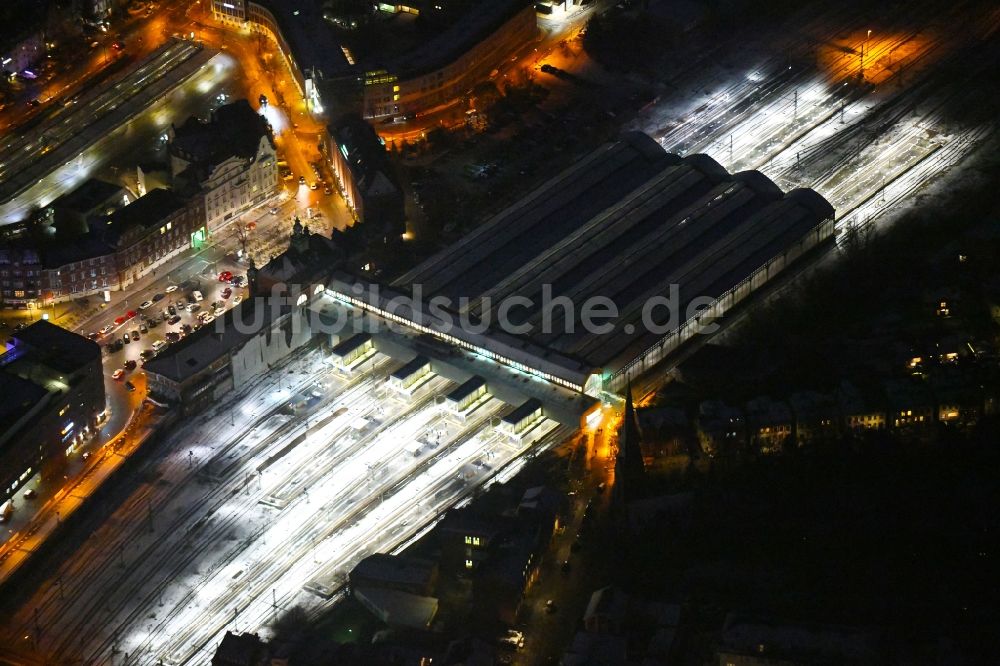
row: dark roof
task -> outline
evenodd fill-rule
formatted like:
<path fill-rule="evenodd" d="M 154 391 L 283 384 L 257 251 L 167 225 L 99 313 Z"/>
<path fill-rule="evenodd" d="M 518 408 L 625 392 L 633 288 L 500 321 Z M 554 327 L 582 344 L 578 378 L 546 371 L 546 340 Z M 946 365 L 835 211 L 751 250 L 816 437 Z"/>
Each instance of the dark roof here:
<path fill-rule="evenodd" d="M 730 175 L 708 155 L 669 155 L 652 137 L 631 132 L 616 142 L 599 148 L 393 283 L 406 290 L 420 284 L 424 301 L 440 295 L 450 299 L 452 310 L 476 321 L 499 322 L 498 309 L 512 296 L 528 298 L 533 304 L 508 311 L 510 324 L 528 330 L 521 338 L 591 368 L 617 371 L 664 336 L 657 328 L 678 329 L 695 297 L 718 298 L 825 222 L 833 221 L 833 207 L 812 190 L 794 190 L 785 194 L 761 173 L 747 172 Z M 617 309 L 612 332 L 588 332 L 581 319 L 585 304 L 594 299 L 610 299 Z M 649 326 L 644 306 L 650 296 L 673 295 L 677 289 L 678 306 L 652 312 L 661 319 Z M 574 308 L 542 308 L 558 300 L 569 299 Z M 500 335 L 495 325 L 488 335 Z M 681 321 L 664 321 L 670 315 Z"/>
<path fill-rule="evenodd" d="M 134 225 L 150 228 L 159 226 L 162 221 L 187 205 L 187 201 L 172 191 L 160 188 L 152 190 L 129 205 L 120 209 L 107 218 L 107 224 L 101 228 L 101 234 L 104 239 L 112 243 L 126 230 Z"/>
<path fill-rule="evenodd" d="M 229 310 L 221 317 L 168 347 L 145 364 L 144 369 L 149 373 L 156 374 L 179 383 L 196 374 L 241 345 L 267 327 L 276 319 L 291 310 L 290 306 L 283 303 L 281 299 L 251 298 Z M 263 316 L 256 318 L 255 313 L 258 307 L 263 309 Z"/>
<path fill-rule="evenodd" d="M 6 0 L 0 7 L 0 24 L 4 25 L 0 36 L 0 50 L 6 50 L 36 31 L 41 32 L 43 28 L 46 11 L 46 3 L 35 0 Z"/>
<path fill-rule="evenodd" d="M 446 396 L 446 399 L 453 402 L 459 402 L 477 390 L 485 384 L 485 380 L 479 376 L 474 376 L 457 387 Z"/>
<path fill-rule="evenodd" d="M 533 413 L 537 410 L 542 407 L 542 403 L 535 398 L 531 398 L 513 409 L 502 418 L 503 422 L 515 424 Z"/>
<path fill-rule="evenodd" d="M 392 378 L 401 380 L 405 379 L 420 369 L 429 364 L 429 359 L 426 357 L 418 355 L 410 361 L 403 364 L 391 373 Z"/>
<path fill-rule="evenodd" d="M 55 209 L 67 209 L 86 215 L 115 195 L 125 192 L 125 187 L 93 178 L 89 178 L 82 185 L 56 199 L 48 206 Z"/>
<path fill-rule="evenodd" d="M 54 269 L 74 263 L 111 254 L 115 251 L 113 247 L 93 234 L 88 233 L 73 239 L 46 244 L 39 248 L 43 267 L 50 269 Z"/>
<path fill-rule="evenodd" d="M 282 34 L 304 73 L 308 70 L 316 68 L 324 78 L 333 78 L 354 72 L 338 42 L 323 17 L 318 4 L 315 0 L 255 0 L 255 2 L 268 10 L 274 17 Z"/>
<path fill-rule="evenodd" d="M 193 116 L 180 126 L 173 127 L 175 135 L 170 147 L 171 152 L 205 166 L 214 166 L 234 156 L 250 159 L 255 158 L 262 137 L 271 135 L 266 119 L 254 111 L 246 99 L 241 99 L 216 109 L 208 123 L 204 123 Z"/>
<path fill-rule="evenodd" d="M 333 129 L 332 133 L 339 149 L 344 156 L 359 190 L 368 196 L 390 194 L 399 190 L 388 160 L 388 155 L 384 144 L 372 126 L 355 114 L 348 114 L 340 119 Z"/>
<path fill-rule="evenodd" d="M 334 346 L 331 350 L 331 354 L 341 356 L 346 354 L 361 346 L 363 344 L 371 340 L 371 336 L 367 333 L 358 333 L 343 341 Z"/>
<path fill-rule="evenodd" d="M 533 0 L 483 0 L 467 9 L 461 18 L 451 26 L 416 49 L 399 56 L 387 65 L 387 69 L 402 77 L 412 77 L 437 70 L 453 62 L 480 42 L 487 36 L 495 32 L 506 22 L 527 7 L 534 4 Z"/>
<path fill-rule="evenodd" d="M 0 437 L 34 405 L 44 398 L 47 392 L 44 388 L 27 379 L 0 370 L 0 395 L 4 396 L 0 403 Z"/>
<path fill-rule="evenodd" d="M 101 349 L 98 344 L 84 337 L 44 320 L 40 320 L 11 336 L 19 343 L 26 345 L 29 349 L 28 353 L 33 356 L 37 356 L 39 361 L 56 370 L 67 373 L 73 372 L 95 360 L 101 360 Z"/>
<path fill-rule="evenodd" d="M 267 645 L 255 634 L 244 633 L 237 634 L 227 631 L 222 641 L 216 651 L 211 662 L 213 666 L 255 666 L 266 663 Z"/>

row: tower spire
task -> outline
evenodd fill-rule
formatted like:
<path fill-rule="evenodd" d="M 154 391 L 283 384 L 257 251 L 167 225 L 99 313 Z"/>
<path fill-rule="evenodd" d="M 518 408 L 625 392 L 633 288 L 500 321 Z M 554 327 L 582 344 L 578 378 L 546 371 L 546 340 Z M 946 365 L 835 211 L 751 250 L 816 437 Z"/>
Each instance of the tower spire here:
<path fill-rule="evenodd" d="M 630 378 L 626 387 L 624 419 L 619 431 L 618 448 L 615 464 L 615 490 L 617 495 L 626 501 L 634 499 L 641 495 L 645 471 L 641 447 L 642 436 L 632 398 Z"/>

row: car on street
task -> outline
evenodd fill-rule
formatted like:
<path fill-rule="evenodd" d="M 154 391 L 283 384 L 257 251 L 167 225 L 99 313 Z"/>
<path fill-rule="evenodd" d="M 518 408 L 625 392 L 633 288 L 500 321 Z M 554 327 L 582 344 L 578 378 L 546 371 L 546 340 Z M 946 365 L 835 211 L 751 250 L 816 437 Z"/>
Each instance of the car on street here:
<path fill-rule="evenodd" d="M 332 189 L 328 187 L 325 187 L 324 190 L 324 194 L 328 196 L 332 195 L 333 193 Z"/>
<path fill-rule="evenodd" d="M 221 297 L 224 299 L 229 299 L 232 294 L 232 290 L 230 287 L 226 287 L 221 293 Z"/>
<path fill-rule="evenodd" d="M 125 317 L 127 320 L 130 320 L 136 316 L 137 316 L 137 312 L 132 310 L 130 310 L 126 312 Z"/>
<path fill-rule="evenodd" d="M 165 337 L 168 342 L 176 342 L 181 339 L 180 333 L 173 331 L 165 333 Z"/>
<path fill-rule="evenodd" d="M 130 392 L 134 392 L 136 389 L 135 385 L 130 382 L 131 381 L 126 381 L 124 385 L 126 390 Z"/>
<path fill-rule="evenodd" d="M 172 317 L 176 315 L 177 315 L 177 311 L 174 305 L 169 305 L 166 309 L 166 314 L 170 315 Z"/>
<path fill-rule="evenodd" d="M 181 321 L 181 317 L 180 316 L 175 314 L 175 315 L 171 316 L 167 321 L 168 324 L 173 325 L 177 324 Z"/>
<path fill-rule="evenodd" d="M 106 335 L 111 332 L 114 328 L 114 325 L 110 324 L 105 326 L 100 330 L 100 334 L 102 335 Z"/>
<path fill-rule="evenodd" d="M 167 343 L 161 340 L 158 340 L 152 343 L 152 350 L 157 353 L 158 353 L 167 347 Z"/>
<path fill-rule="evenodd" d="M 115 352 L 119 351 L 123 348 L 124 344 L 122 340 L 120 339 L 116 339 L 113 344 L 113 351 Z"/>
<path fill-rule="evenodd" d="M 233 305 L 238 305 L 243 300 L 241 295 L 237 295 L 233 300 Z"/>
<path fill-rule="evenodd" d="M 207 314 L 207 316 L 206 316 L 201 320 L 202 324 L 207 324 L 211 323 L 215 320 L 215 316 L 212 314 Z"/>
<path fill-rule="evenodd" d="M 319 184 L 315 181 L 310 184 L 310 190 L 316 191 L 319 187 Z"/>
<path fill-rule="evenodd" d="M 165 293 L 172 293 L 178 289 L 177 285 L 170 285 L 165 289 Z"/>
<path fill-rule="evenodd" d="M 552 614 L 556 612 L 557 608 L 554 601 L 550 599 L 545 602 L 545 613 Z"/>
<path fill-rule="evenodd" d="M 193 329 L 192 328 L 190 324 L 184 324 L 181 328 L 182 333 L 186 335 L 191 333 Z"/>
<path fill-rule="evenodd" d="M 219 274 L 218 281 L 227 283 L 231 281 L 233 277 L 233 273 L 230 271 L 224 271 Z"/>
<path fill-rule="evenodd" d="M 131 338 L 129 334 L 125 333 L 123 336 L 122 340 L 125 344 L 129 344 L 131 342 Z"/>
<path fill-rule="evenodd" d="M 100 335 L 98 332 L 92 332 L 87 335 L 88 339 L 93 341 L 97 339 Z"/>
<path fill-rule="evenodd" d="M 499 642 L 502 647 L 520 649 L 524 647 L 524 634 L 520 631 L 511 629 L 506 631 L 505 634 L 500 637 Z"/>
<path fill-rule="evenodd" d="M 120 368 L 115 370 L 112 376 L 113 380 L 119 381 L 124 377 L 125 371 Z"/>
<path fill-rule="evenodd" d="M 299 176 L 298 180 L 299 184 L 300 185 L 304 185 L 306 184 L 306 180 L 304 176 Z"/>
<path fill-rule="evenodd" d="M 153 305 L 153 301 L 149 300 L 147 300 L 140 304 L 139 309 L 140 310 L 145 310 L 152 306 Z"/>
<path fill-rule="evenodd" d="M 121 317 L 117 317 L 114 321 L 114 326 L 119 326 L 123 324 L 128 320 L 125 316 L 119 316 Z"/>
<path fill-rule="evenodd" d="M 187 308 L 188 312 L 192 313 L 192 314 L 200 310 L 201 310 L 201 308 L 200 304 L 195 302 L 188 305 Z"/>
<path fill-rule="evenodd" d="M 165 297 L 165 293 L 157 293 L 152 297 L 152 301 L 157 302 L 161 300 Z"/>
<path fill-rule="evenodd" d="M 144 334 L 148 333 L 148 329 L 147 325 L 144 323 L 140 325 L 139 330 L 140 333 Z"/>
<path fill-rule="evenodd" d="M 192 297 L 194 302 L 199 302 L 203 300 L 204 296 L 201 291 L 195 289 L 192 293 Z"/>
<path fill-rule="evenodd" d="M 24 499 L 29 500 L 33 499 L 38 495 L 34 489 L 27 489 L 23 494 Z"/>
<path fill-rule="evenodd" d="M 269 213 L 272 215 L 276 215 L 279 213 L 279 209 L 273 207 L 269 209 Z"/>
<path fill-rule="evenodd" d="M 246 277 L 243 275 L 237 275 L 232 279 L 231 284 L 238 288 L 242 287 L 246 285 Z"/>
<path fill-rule="evenodd" d="M 140 357 L 143 361 L 147 361 L 155 356 L 155 352 L 150 349 L 146 349 L 140 352 Z"/>
<path fill-rule="evenodd" d="M 561 563 L 560 567 L 561 573 L 567 574 L 571 572 L 571 565 L 570 560 L 566 559 Z"/>
<path fill-rule="evenodd" d="M 136 360 L 130 359 L 124 363 L 123 368 L 126 371 L 133 371 L 136 367 Z"/>
<path fill-rule="evenodd" d="M 137 330 L 133 330 L 131 334 L 132 340 L 134 341 L 138 341 L 140 337 L 140 332 Z"/>

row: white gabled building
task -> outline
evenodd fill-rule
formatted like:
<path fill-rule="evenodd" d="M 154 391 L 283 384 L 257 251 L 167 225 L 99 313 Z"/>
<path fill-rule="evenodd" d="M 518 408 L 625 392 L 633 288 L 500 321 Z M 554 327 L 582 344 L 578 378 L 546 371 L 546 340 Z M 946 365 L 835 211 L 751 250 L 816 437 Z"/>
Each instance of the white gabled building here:
<path fill-rule="evenodd" d="M 205 200 L 206 229 L 212 233 L 251 208 L 262 203 L 279 190 L 279 179 L 276 151 L 270 127 L 265 119 L 254 111 L 245 99 L 217 108 L 207 124 L 193 117 L 180 126 L 173 128 L 170 150 L 171 171 L 178 185 L 201 189 Z"/>

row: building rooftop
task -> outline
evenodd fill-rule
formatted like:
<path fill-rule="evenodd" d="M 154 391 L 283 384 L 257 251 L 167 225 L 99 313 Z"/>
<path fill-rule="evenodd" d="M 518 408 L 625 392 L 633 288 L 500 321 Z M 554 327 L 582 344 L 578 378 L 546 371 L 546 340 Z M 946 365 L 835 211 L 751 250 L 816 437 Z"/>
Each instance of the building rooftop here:
<path fill-rule="evenodd" d="M 4 396 L 4 400 L 0 400 L 0 449 L 7 443 L 6 434 L 13 425 L 36 404 L 46 396 L 48 392 L 42 387 L 29 380 L 0 369 L 0 395 Z"/>
<path fill-rule="evenodd" d="M 176 193 L 162 188 L 157 188 L 150 191 L 130 204 L 118 210 L 107 218 L 107 224 L 103 231 L 107 239 L 109 233 L 116 237 L 131 226 L 136 225 L 149 228 L 159 226 L 165 218 L 182 209 L 187 205 L 187 201 Z"/>
<path fill-rule="evenodd" d="M 282 303 L 282 299 L 265 298 L 250 298 L 225 313 L 222 317 L 194 332 L 177 343 L 171 345 L 144 365 L 145 370 L 179 383 L 197 374 L 232 350 L 238 348 L 251 338 L 270 325 L 273 320 L 291 310 L 290 306 Z M 262 309 L 263 315 L 256 317 L 258 308 Z"/>
<path fill-rule="evenodd" d="M 122 198 L 128 191 L 120 185 L 89 177 L 85 182 L 75 189 L 55 199 L 48 207 L 56 209 L 68 209 L 87 216 L 94 214 L 105 214 L 108 210 L 101 210 L 102 206 L 110 200 L 117 199 L 117 206 L 123 205 Z"/>
<path fill-rule="evenodd" d="M 369 196 L 376 196 L 395 193 L 399 189 L 389 163 L 384 143 L 371 125 L 355 114 L 348 114 L 339 120 L 332 129 L 331 133 L 351 171 L 359 191 Z"/>
<path fill-rule="evenodd" d="M 519 12 L 535 3 L 530 0 L 482 0 L 467 9 L 459 20 L 415 50 L 400 55 L 384 65 L 386 69 L 401 77 L 411 77 L 434 71 L 452 63 Z"/>
<path fill-rule="evenodd" d="M 72 373 L 92 362 L 101 360 L 101 349 L 98 344 L 84 337 L 44 320 L 40 320 L 12 335 L 15 345 L 25 345 L 26 353 L 40 362 L 56 371 L 67 374 Z"/>
<path fill-rule="evenodd" d="M 174 137 L 170 145 L 170 152 L 202 166 L 214 166 L 234 156 L 250 160 L 256 157 L 261 138 L 271 134 L 266 119 L 254 111 L 246 99 L 241 99 L 217 108 L 210 119 L 206 124 L 193 115 L 181 125 L 174 127 Z"/>
<path fill-rule="evenodd" d="M 707 155 L 669 155 L 650 136 L 632 132 L 616 142 L 599 148 L 393 283 L 400 290 L 412 290 L 419 285 L 424 303 L 435 296 L 450 299 L 450 311 L 489 325 L 488 336 L 499 337 L 501 305 L 513 297 L 530 299 L 531 304 L 508 309 L 506 330 L 521 329 L 514 337 L 545 350 L 556 363 L 615 372 L 666 334 L 651 330 L 644 318 L 644 306 L 650 297 L 677 294 L 673 307 L 654 310 L 654 329 L 675 330 L 686 320 L 689 306 L 696 297 L 718 298 L 777 255 L 834 216 L 833 208 L 813 190 L 794 190 L 786 194 L 759 172 L 729 173 Z M 602 332 L 584 330 L 581 314 L 586 305 L 611 300 L 618 316 L 605 321 L 613 328 Z M 542 307 L 558 298 L 571 306 Z"/>
<path fill-rule="evenodd" d="M 379 581 L 390 585 L 394 584 L 421 587 L 429 585 L 433 579 L 436 565 L 431 561 L 415 558 L 376 553 L 362 559 L 350 573 L 350 578 L 354 580 L 363 579 L 367 581 Z"/>
<path fill-rule="evenodd" d="M 265 8 L 272 14 L 302 71 L 317 70 L 322 78 L 334 78 L 353 74 L 354 70 L 348 62 L 336 39 L 323 17 L 319 4 L 313 0 L 255 0 L 255 2 Z"/>

